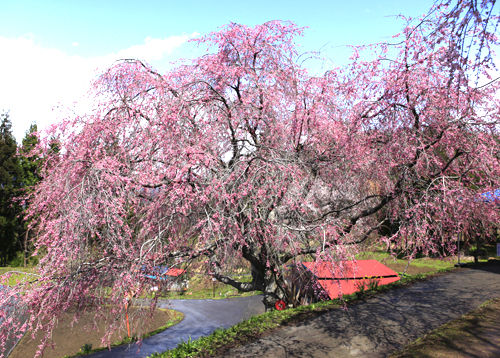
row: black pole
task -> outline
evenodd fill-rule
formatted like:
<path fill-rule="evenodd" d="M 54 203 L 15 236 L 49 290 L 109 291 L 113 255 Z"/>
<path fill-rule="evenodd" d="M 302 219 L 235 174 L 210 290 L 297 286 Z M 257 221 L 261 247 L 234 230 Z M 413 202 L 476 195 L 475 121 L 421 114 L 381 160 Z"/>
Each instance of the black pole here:
<path fill-rule="evenodd" d="M 458 235 L 458 263 L 454 265 L 456 266 L 454 267 L 459 267 L 466 266 L 466 263 L 460 263 L 460 241 L 462 236 L 462 232 L 459 232 Z"/>

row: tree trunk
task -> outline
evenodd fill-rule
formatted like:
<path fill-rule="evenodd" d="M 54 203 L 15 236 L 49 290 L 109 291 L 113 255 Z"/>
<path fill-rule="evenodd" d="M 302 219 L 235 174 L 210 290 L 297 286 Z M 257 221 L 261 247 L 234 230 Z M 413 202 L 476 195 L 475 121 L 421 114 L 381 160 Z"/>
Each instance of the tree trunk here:
<path fill-rule="evenodd" d="M 286 303 L 285 291 L 284 293 L 285 282 L 283 277 L 277 277 L 272 268 L 267 268 L 265 272 L 264 272 L 252 263 L 251 268 L 252 281 L 249 283 L 239 282 L 228 276 L 222 274 L 220 268 L 216 263 L 212 266 L 214 271 L 212 276 L 220 282 L 233 286 L 240 291 L 247 292 L 256 291 L 254 290 L 262 291 L 264 295 L 263 302 L 265 306 L 265 312 L 270 311 L 275 309 L 275 304 L 278 299 L 283 299 Z"/>
<path fill-rule="evenodd" d="M 286 299 L 286 295 L 284 291 L 285 285 L 283 278 L 277 276 L 271 268 L 267 271 L 267 274 L 259 271 L 256 267 L 252 265 L 252 281 L 258 283 L 264 295 L 263 302 L 265 307 L 265 311 L 271 311 L 275 309 L 276 301 L 280 299 L 288 303 Z"/>
<path fill-rule="evenodd" d="M 265 312 L 270 311 L 275 309 L 276 302 L 278 299 L 285 300 L 285 295 L 283 291 L 280 286 L 283 286 L 281 282 L 276 277 L 273 273 L 271 277 L 265 280 L 264 295 L 263 302 L 265 306 Z"/>

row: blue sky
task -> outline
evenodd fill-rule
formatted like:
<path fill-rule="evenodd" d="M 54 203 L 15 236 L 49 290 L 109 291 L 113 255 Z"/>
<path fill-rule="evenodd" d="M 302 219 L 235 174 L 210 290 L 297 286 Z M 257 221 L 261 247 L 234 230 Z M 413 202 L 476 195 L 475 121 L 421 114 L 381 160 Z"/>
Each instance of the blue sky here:
<path fill-rule="evenodd" d="M 253 25 L 275 19 L 290 20 L 301 26 L 308 26 L 305 36 L 298 40 L 304 51 L 323 49 L 324 53 L 337 65 L 345 64 L 350 54 L 345 45 L 357 45 L 383 41 L 398 33 L 404 24 L 401 20 L 390 15 L 402 14 L 417 17 L 427 12 L 433 4 L 432 0 L 409 1 L 405 0 L 298 1 L 292 0 L 282 1 L 262 0 L 246 1 L 170 1 L 148 0 L 137 1 L 81 0 L 0 0 L 0 84 L 0 110 L 10 111 L 14 134 L 19 143 L 32 121 L 36 121 L 41 129 L 73 113 L 82 114 L 90 110 L 92 103 L 86 96 L 93 77 L 120 58 L 132 57 L 147 61 L 161 71 L 166 71 L 172 62 L 180 58 L 194 58 L 202 51 L 186 41 L 191 37 L 208 33 L 229 22 Z"/>

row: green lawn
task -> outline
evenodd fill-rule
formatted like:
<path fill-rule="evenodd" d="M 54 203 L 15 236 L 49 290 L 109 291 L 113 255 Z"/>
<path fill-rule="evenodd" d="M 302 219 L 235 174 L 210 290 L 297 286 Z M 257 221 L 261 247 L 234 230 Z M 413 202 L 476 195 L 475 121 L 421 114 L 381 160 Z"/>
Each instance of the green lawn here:
<path fill-rule="evenodd" d="M 179 292 L 177 291 L 171 291 L 161 296 L 161 298 L 170 299 L 218 299 L 234 297 L 244 297 L 263 293 L 260 291 L 242 292 L 238 292 L 238 290 L 231 286 L 223 284 L 217 281 L 211 281 L 211 279 L 203 275 L 195 275 L 189 279 L 189 288 L 184 291 Z M 233 276 L 234 279 L 243 282 L 251 282 L 251 275 L 243 275 L 241 276 Z"/>
<path fill-rule="evenodd" d="M 457 261 L 457 257 L 449 257 L 441 259 L 435 258 L 421 257 L 423 258 L 416 258 L 412 259 L 410 265 L 416 267 L 420 267 L 432 269 L 432 271 L 444 270 L 454 266 Z M 356 258 L 361 260 L 364 259 L 374 259 L 382 263 L 388 262 L 389 263 L 397 263 L 402 265 L 406 265 L 408 263 L 408 259 L 399 259 L 395 258 L 390 254 L 386 252 L 377 251 L 373 252 L 369 252 L 363 253 L 356 255 Z M 470 259 L 468 260 L 461 259 L 461 262 L 466 263 L 473 263 L 474 261 Z M 479 260 L 484 262 L 488 260 L 486 260 Z"/>
<path fill-rule="evenodd" d="M 29 275 L 34 272 L 34 268 L 10 267 L 0 267 L 0 284 L 3 285 L 13 286 L 20 282 L 26 280 L 33 279 L 37 276 Z M 9 277 L 8 282 L 5 282 L 5 278 L 9 272 L 15 272 Z M 23 274 L 24 272 L 28 274 Z"/>

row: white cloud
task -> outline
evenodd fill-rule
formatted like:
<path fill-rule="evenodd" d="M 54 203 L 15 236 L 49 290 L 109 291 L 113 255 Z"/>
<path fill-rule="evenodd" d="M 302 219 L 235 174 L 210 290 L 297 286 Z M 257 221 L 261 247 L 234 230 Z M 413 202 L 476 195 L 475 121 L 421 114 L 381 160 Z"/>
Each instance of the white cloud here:
<path fill-rule="evenodd" d="M 125 58 L 138 58 L 147 62 L 159 60 L 196 34 L 192 35 L 172 36 L 165 39 L 156 39 L 146 38 L 144 44 L 131 46 L 116 53 L 107 54 L 99 57 L 85 58 L 78 56 L 70 56 L 59 50 L 43 48 L 35 44 L 32 39 L 23 38 L 15 39 L 0 37 L 0 49 L 4 56 L 0 56 L 0 110 L 10 110 L 14 134 L 19 144 L 31 122 L 36 121 L 40 130 L 61 119 L 61 114 L 52 109 L 73 107 L 78 114 L 82 114 L 89 110 L 90 106 L 89 101 L 84 99 L 90 88 L 91 81 L 99 73 L 111 65 L 114 61 Z"/>
<path fill-rule="evenodd" d="M 74 42 L 70 45 L 73 47 L 75 47 L 79 46 L 79 43 L 78 42 Z"/>
<path fill-rule="evenodd" d="M 120 58 L 138 58 L 146 60 L 146 61 L 159 60 L 163 57 L 164 54 L 170 54 L 173 49 L 178 47 L 187 40 L 190 36 L 184 35 L 185 36 L 173 36 L 166 39 L 154 39 L 147 37 L 143 45 L 135 45 L 127 49 L 122 50 L 118 52 L 117 56 Z M 199 34 L 195 33 L 191 35 L 192 36 L 196 36 Z"/>

